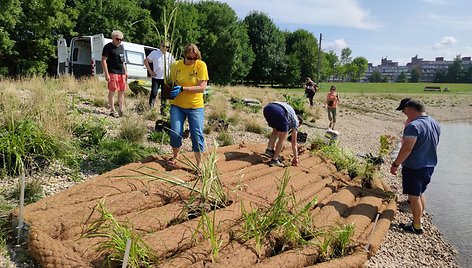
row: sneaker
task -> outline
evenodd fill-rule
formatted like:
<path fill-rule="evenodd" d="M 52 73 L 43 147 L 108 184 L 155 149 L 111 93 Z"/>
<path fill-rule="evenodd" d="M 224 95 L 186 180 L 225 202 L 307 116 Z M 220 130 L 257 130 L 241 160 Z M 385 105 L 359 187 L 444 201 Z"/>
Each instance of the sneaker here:
<path fill-rule="evenodd" d="M 111 111 L 109 115 L 116 118 L 119 116 L 117 112 L 115 111 Z"/>
<path fill-rule="evenodd" d="M 403 230 L 404 231 L 409 233 L 413 233 L 419 235 L 423 234 L 424 232 L 423 228 L 417 229 L 411 224 L 409 224 L 407 225 L 402 223 L 400 226 Z"/>
<path fill-rule="evenodd" d="M 272 158 L 274 156 L 275 152 L 275 150 L 271 149 L 273 150 L 269 149 L 266 149 L 264 155 L 270 158 Z"/>
<path fill-rule="evenodd" d="M 276 160 L 272 159 L 269 164 L 270 167 L 276 166 L 279 167 L 285 167 L 285 165 L 281 162 L 278 160 Z"/>

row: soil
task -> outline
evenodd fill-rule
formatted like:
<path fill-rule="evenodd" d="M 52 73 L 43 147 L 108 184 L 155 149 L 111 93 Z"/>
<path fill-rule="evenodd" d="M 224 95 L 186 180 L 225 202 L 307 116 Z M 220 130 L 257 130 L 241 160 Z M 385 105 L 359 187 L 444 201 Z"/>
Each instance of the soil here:
<path fill-rule="evenodd" d="M 98 202 L 104 200 L 106 206 L 116 219 L 129 222 L 163 263 L 181 263 L 187 266 L 212 262 L 207 243 L 202 235 L 195 236 L 200 217 L 185 221 L 179 224 L 168 225 L 177 218 L 185 197 L 185 190 L 176 198 L 165 197 L 163 193 L 176 191 L 175 187 L 139 175 L 136 171 L 148 170 L 147 167 L 162 163 L 160 156 L 156 156 L 152 161 L 130 164 L 86 181 L 76 186 L 27 206 L 25 210 L 25 221 L 28 225 L 30 239 L 28 245 L 30 253 L 42 267 L 65 267 L 72 265 L 79 267 L 96 267 L 102 262 L 104 255 L 98 252 L 96 244 L 101 239 L 81 237 L 87 226 L 100 217 L 95 208 Z M 346 182 L 345 174 L 337 172 L 332 164 L 308 153 L 301 158 L 300 166 L 288 168 L 291 178 L 289 185 L 297 200 L 308 200 L 327 187 L 335 194 L 330 201 L 325 199 L 318 206 L 323 206 L 320 213 L 315 213 L 316 209 L 312 209 L 313 217 L 318 220 L 318 227 L 325 227 L 348 221 L 359 222 L 359 230 L 356 223 L 356 234 L 361 233 L 371 224 L 385 199 L 364 193 L 360 198 L 361 187 L 356 181 Z M 242 202 L 247 209 L 262 205 L 267 207 L 276 196 L 278 180 L 285 173 L 283 168 L 267 166 L 269 159 L 261 155 L 265 148 L 265 144 L 242 144 L 228 148 L 222 148 L 218 153 L 219 159 L 217 163 L 219 170 L 224 170 L 222 177 L 227 192 L 232 192 L 232 204 L 228 207 L 215 210 L 215 218 L 221 235 L 228 238 L 235 229 L 241 216 Z M 225 242 L 231 247 L 222 250 L 218 260 L 212 267 L 249 267 L 263 260 L 268 261 L 276 256 L 268 256 L 256 254 L 255 245 L 251 240 L 241 245 L 235 240 Z M 258 170 L 251 171 L 249 177 L 243 176 L 241 181 L 246 187 L 235 188 L 232 177 L 235 171 L 252 166 L 259 166 Z M 175 176 L 190 181 L 196 176 L 189 169 L 182 168 L 173 172 Z M 177 261 L 196 254 L 197 258 L 189 262 Z M 306 261 L 300 267 L 315 264 Z M 354 240 L 352 243 L 361 245 L 363 241 Z M 16 217 L 18 212 L 16 210 L 11 216 Z M 388 223 L 381 228 L 389 229 Z M 290 262 L 290 253 L 285 261 Z M 290 158 L 286 153 L 283 157 Z"/>

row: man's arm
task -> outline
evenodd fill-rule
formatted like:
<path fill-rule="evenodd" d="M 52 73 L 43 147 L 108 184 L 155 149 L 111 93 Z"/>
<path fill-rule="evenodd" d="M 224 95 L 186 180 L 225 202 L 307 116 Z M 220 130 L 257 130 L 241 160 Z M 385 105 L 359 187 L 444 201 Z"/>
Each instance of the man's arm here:
<path fill-rule="evenodd" d="M 104 73 L 105 79 L 108 82 L 110 80 L 110 76 L 108 71 L 107 62 L 107 58 L 109 57 L 103 56 L 102 57 L 102 62 L 101 60 L 102 68 Z"/>
<path fill-rule="evenodd" d="M 151 76 L 151 78 L 155 77 L 156 75 L 154 71 L 150 68 L 149 62 L 153 62 L 151 61 L 147 58 L 144 60 L 144 64 L 148 72 Z"/>
<path fill-rule="evenodd" d="M 411 152 L 416 142 L 416 137 L 413 137 L 409 136 L 411 137 L 406 137 L 403 139 L 403 143 L 401 148 L 396 159 L 395 160 L 392 164 L 390 172 L 392 173 L 390 174 L 396 175 L 398 167 L 407 159 Z"/>

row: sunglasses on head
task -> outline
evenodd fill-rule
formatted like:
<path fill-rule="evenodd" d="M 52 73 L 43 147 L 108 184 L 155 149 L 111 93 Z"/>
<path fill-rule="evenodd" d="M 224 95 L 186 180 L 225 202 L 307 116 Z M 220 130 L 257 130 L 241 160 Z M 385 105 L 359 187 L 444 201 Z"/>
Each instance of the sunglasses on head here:
<path fill-rule="evenodd" d="M 186 57 L 186 59 L 191 60 L 198 60 L 198 57 Z"/>

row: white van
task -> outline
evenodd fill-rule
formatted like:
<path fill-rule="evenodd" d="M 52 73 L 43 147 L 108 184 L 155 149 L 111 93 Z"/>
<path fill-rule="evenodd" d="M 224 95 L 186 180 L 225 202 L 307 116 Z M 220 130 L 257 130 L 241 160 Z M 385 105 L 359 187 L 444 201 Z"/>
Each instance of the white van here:
<path fill-rule="evenodd" d="M 70 74 L 76 77 L 87 76 L 96 76 L 103 77 L 103 72 L 101 62 L 103 47 L 113 40 L 106 38 L 105 39 L 103 33 L 91 36 L 85 36 L 75 37 L 71 39 L 70 47 L 67 46 L 67 41 L 62 37 L 58 39 L 58 63 L 57 72 L 59 76 L 66 74 Z M 122 42 L 124 49 L 128 75 L 129 79 L 133 80 L 138 79 L 145 79 L 149 77 L 145 66 L 144 61 L 148 54 L 157 49 L 153 47 L 127 42 Z"/>

